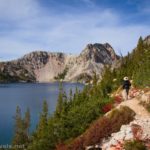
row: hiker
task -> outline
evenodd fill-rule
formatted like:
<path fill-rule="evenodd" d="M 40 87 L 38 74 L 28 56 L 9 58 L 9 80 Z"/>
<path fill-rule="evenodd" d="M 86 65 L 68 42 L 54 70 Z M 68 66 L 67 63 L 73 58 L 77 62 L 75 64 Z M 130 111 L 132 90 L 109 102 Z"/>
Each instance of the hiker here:
<path fill-rule="evenodd" d="M 123 87 L 122 85 L 123 91 L 123 95 L 122 93 L 124 100 L 128 100 L 128 97 L 129 91 L 131 84 L 128 78 L 129 77 L 125 77 L 123 78 L 124 82 L 123 80 Z"/>

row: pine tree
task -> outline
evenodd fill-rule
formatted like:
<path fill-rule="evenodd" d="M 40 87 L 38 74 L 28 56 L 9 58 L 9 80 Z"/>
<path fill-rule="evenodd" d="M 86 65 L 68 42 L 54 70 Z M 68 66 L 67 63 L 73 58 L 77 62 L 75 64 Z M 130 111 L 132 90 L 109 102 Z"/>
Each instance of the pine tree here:
<path fill-rule="evenodd" d="M 150 85 L 150 79 L 148 78 L 150 75 L 150 68 L 149 70 L 150 62 L 150 45 L 143 43 L 141 42 L 143 41 L 139 40 L 136 54 L 136 60 L 137 58 L 136 62 L 135 66 L 136 66 L 134 73 L 133 72 L 133 77 L 135 86 L 146 86 Z"/>
<path fill-rule="evenodd" d="M 40 138 L 44 138 L 45 137 L 47 133 L 48 121 L 48 105 L 46 101 L 44 101 L 43 104 L 42 114 L 41 112 L 39 123 L 37 131 L 37 137 Z"/>
<path fill-rule="evenodd" d="M 66 92 L 64 90 L 63 95 L 63 108 L 62 106 L 63 115 L 67 115 L 66 114 L 68 110 L 68 100 Z"/>
<path fill-rule="evenodd" d="M 70 89 L 69 96 L 69 101 L 72 102 L 73 97 L 73 93 L 72 89 Z"/>
<path fill-rule="evenodd" d="M 30 109 L 28 107 L 26 113 L 25 111 L 24 123 L 25 131 L 28 138 L 29 140 L 29 135 L 30 121 L 30 116 L 31 118 L 30 113 Z"/>
<path fill-rule="evenodd" d="M 133 58 L 134 66 L 136 67 L 134 67 L 136 72 L 136 70 L 137 70 L 141 63 L 141 60 L 143 55 L 144 49 L 144 45 L 142 37 L 140 37 L 138 41 L 137 47 L 134 53 L 132 54 L 134 55 Z"/>
<path fill-rule="evenodd" d="M 137 48 L 138 51 L 142 51 L 144 46 L 143 40 L 141 36 L 138 41 Z"/>
<path fill-rule="evenodd" d="M 22 138 L 22 121 L 21 114 L 21 110 L 19 106 L 17 106 L 16 111 L 15 118 L 14 116 L 15 122 L 15 131 L 12 144 L 15 145 L 24 144 L 24 142 Z"/>
<path fill-rule="evenodd" d="M 30 112 L 28 108 L 25 114 L 25 118 L 23 119 L 22 120 L 21 110 L 19 106 L 17 106 L 16 110 L 16 114 L 14 118 L 15 120 L 15 131 L 14 136 L 12 142 L 12 143 L 14 146 L 15 147 L 17 145 L 22 145 L 26 148 L 28 146 L 29 140 L 29 135 L 30 119 Z M 16 149 L 18 148 L 13 148 Z"/>
<path fill-rule="evenodd" d="M 50 148 L 49 149 L 50 142 L 48 136 L 49 132 L 48 127 L 48 105 L 46 101 L 43 102 L 42 113 L 40 115 L 40 119 L 38 124 L 37 129 L 33 136 L 32 142 L 31 143 L 28 147 L 28 150 L 41 150 L 41 149 L 45 150 L 49 150 Z"/>
<path fill-rule="evenodd" d="M 97 85 L 98 77 L 95 71 L 92 73 L 94 74 L 93 77 L 93 85 L 96 86 Z"/>
<path fill-rule="evenodd" d="M 63 92 L 62 83 L 60 83 L 59 92 L 57 103 L 55 114 L 55 116 L 59 118 L 61 115 L 63 108 Z"/>
<path fill-rule="evenodd" d="M 104 69 L 104 73 L 103 73 L 101 82 L 100 82 L 101 96 L 106 97 L 108 96 L 108 93 L 112 92 L 113 86 L 113 80 L 114 76 L 113 78 L 113 72 L 111 70 L 110 66 L 105 66 Z"/>

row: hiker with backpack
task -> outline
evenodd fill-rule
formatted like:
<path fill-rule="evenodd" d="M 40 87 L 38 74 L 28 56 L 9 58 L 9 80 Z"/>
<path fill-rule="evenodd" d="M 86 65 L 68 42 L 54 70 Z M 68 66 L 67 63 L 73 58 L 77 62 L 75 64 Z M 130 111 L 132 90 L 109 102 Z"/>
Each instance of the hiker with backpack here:
<path fill-rule="evenodd" d="M 129 91 L 131 84 L 128 78 L 129 77 L 124 77 L 123 80 L 123 85 L 122 86 L 123 90 L 123 94 L 122 92 L 123 98 L 124 100 L 128 100 Z"/>

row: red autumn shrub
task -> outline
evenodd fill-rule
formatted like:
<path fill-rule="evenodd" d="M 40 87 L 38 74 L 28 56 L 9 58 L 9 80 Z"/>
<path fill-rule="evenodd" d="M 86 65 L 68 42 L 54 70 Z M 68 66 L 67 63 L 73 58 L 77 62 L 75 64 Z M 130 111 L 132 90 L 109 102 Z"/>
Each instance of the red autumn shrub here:
<path fill-rule="evenodd" d="M 91 145 L 93 145 L 97 143 L 101 142 L 102 138 L 106 137 L 110 134 L 109 132 L 110 128 L 109 119 L 106 117 L 101 118 L 99 121 L 98 121 L 93 124 L 85 134 L 85 139 L 84 146 Z"/>
<path fill-rule="evenodd" d="M 136 124 L 132 124 L 132 129 L 131 127 L 133 135 L 136 141 L 137 140 L 141 140 L 142 138 L 143 131 L 141 127 L 142 126 L 140 126 Z"/>
<path fill-rule="evenodd" d="M 112 104 L 106 104 L 106 105 L 102 107 L 102 111 L 105 113 L 109 112 L 113 107 Z"/>
<path fill-rule="evenodd" d="M 132 99 L 133 98 L 138 95 L 139 91 L 139 89 L 133 88 L 135 89 L 131 89 L 129 93 L 129 95 Z"/>
<path fill-rule="evenodd" d="M 122 144 L 124 144 L 123 141 L 116 141 L 118 142 L 116 145 L 112 145 L 110 149 L 112 148 L 114 150 L 123 150 L 124 145 Z"/>
<path fill-rule="evenodd" d="M 119 96 L 115 96 L 114 98 L 114 102 L 118 104 L 122 102 L 122 97 L 118 95 Z"/>
<path fill-rule="evenodd" d="M 90 145 L 94 145 L 101 142 L 103 138 L 105 138 L 111 135 L 111 133 L 119 131 L 121 126 L 124 124 L 127 124 L 134 119 L 134 117 L 135 113 L 129 108 L 126 106 L 121 106 L 120 109 L 116 109 L 112 110 L 112 112 L 106 116 L 104 116 L 93 123 L 89 128 L 82 136 L 78 137 L 69 145 L 68 146 L 69 150 L 81 150 L 85 149 L 85 147 Z"/>
<path fill-rule="evenodd" d="M 84 142 L 84 136 L 79 136 L 81 137 L 78 137 L 69 145 L 67 150 L 83 150 L 84 148 L 84 144 L 83 146 Z"/>
<path fill-rule="evenodd" d="M 150 140 L 145 142 L 147 143 L 145 144 L 148 150 L 150 149 Z"/>
<path fill-rule="evenodd" d="M 64 143 L 59 143 L 61 144 L 56 145 L 56 150 L 68 150 L 67 147 Z"/>

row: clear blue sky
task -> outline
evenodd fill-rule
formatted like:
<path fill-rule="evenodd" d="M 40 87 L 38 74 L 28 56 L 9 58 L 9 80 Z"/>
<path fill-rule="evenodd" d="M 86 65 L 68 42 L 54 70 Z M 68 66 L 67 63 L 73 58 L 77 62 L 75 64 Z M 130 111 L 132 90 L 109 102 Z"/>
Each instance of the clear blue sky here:
<path fill-rule="evenodd" d="M 79 54 L 84 47 L 89 43 L 103 43 L 107 42 L 111 44 L 117 53 L 121 51 L 124 55 L 135 47 L 139 36 L 143 36 L 144 37 L 150 34 L 150 0 L 0 0 L 0 60 L 7 60 L 17 58 L 27 53 L 35 50 L 58 51 L 62 52 L 69 53 Z"/>

